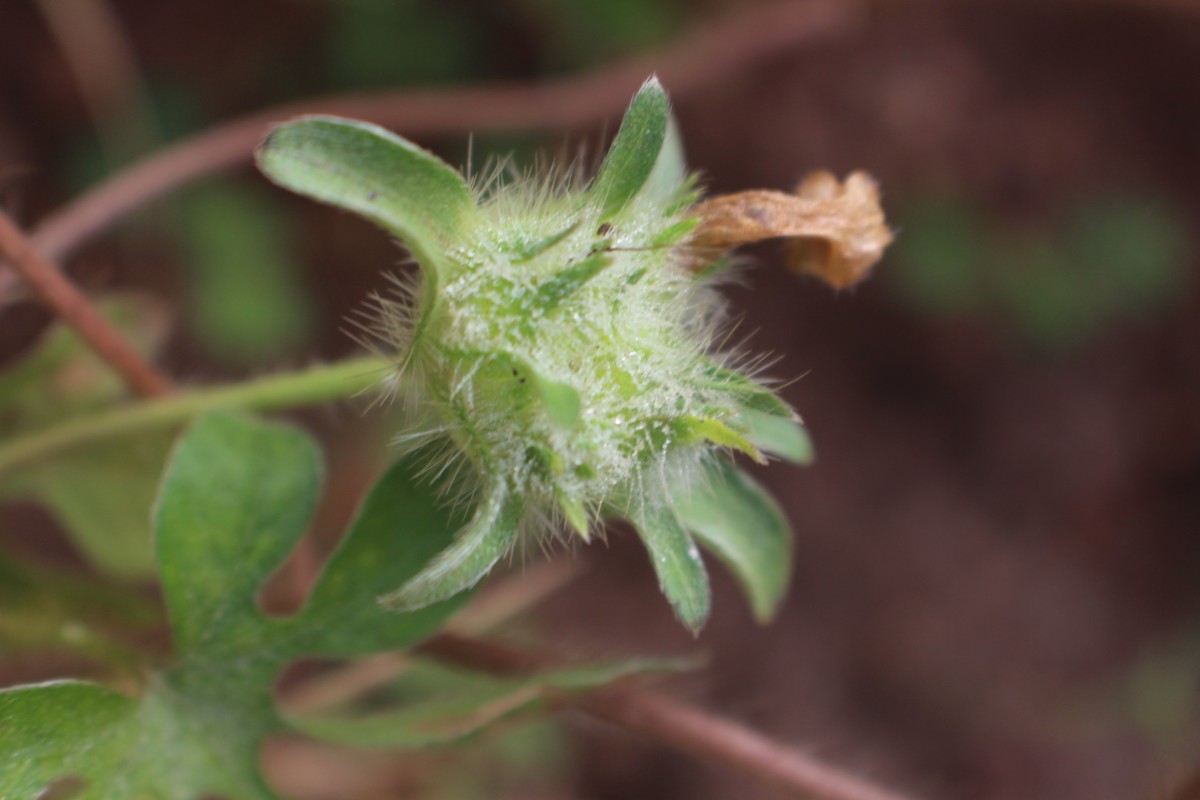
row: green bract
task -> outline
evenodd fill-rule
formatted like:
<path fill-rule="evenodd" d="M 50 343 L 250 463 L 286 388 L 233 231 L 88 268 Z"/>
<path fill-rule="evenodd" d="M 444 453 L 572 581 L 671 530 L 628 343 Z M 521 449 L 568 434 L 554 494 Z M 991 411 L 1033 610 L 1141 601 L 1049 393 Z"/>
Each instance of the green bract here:
<path fill-rule="evenodd" d="M 586 187 L 568 178 L 495 181 L 475 189 L 439 159 L 375 125 L 326 117 L 306 117 L 275 129 L 259 151 L 260 168 L 281 186 L 363 215 L 402 239 L 421 266 L 421 280 L 405 302 L 381 302 L 377 332 L 395 354 L 398 387 L 417 420 L 406 441 L 436 444 L 430 472 L 468 480 L 475 515 L 427 569 L 382 599 L 389 607 L 412 610 L 451 596 L 478 582 L 513 545 L 520 531 L 563 522 L 586 540 L 600 519 L 612 515 L 630 519 L 648 548 L 661 585 L 682 621 L 697 631 L 708 617 L 709 585 L 693 536 L 733 567 L 762 619 L 772 614 L 786 586 L 791 537 L 774 503 L 747 477 L 721 463 L 721 451 L 739 450 L 761 461 L 763 450 L 800 462 L 809 458 L 808 442 L 792 409 L 713 350 L 723 307 L 687 238 L 699 221 L 688 216 L 694 197 L 664 91 L 653 78 L 637 94 L 596 178 Z"/>

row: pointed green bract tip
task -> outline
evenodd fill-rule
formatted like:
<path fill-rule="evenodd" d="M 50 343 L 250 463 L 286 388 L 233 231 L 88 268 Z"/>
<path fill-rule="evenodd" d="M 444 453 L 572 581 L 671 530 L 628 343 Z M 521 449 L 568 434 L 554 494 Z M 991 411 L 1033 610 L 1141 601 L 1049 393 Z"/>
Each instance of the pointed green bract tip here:
<path fill-rule="evenodd" d="M 559 497 L 559 505 L 566 521 L 577 534 L 586 542 L 590 542 L 590 535 L 589 518 L 585 508 L 576 498 Z"/>
<path fill-rule="evenodd" d="M 809 435 L 799 420 L 793 417 L 783 417 L 772 414 L 747 410 L 738 416 L 736 422 L 745 429 L 745 437 L 752 444 L 762 450 L 799 465 L 809 465 L 815 461 L 815 451 Z"/>
<path fill-rule="evenodd" d="M 602 216 L 606 218 L 616 215 L 647 183 L 660 160 L 667 137 L 670 115 L 669 102 L 666 94 L 656 77 L 651 77 L 642 87 L 634 98 L 590 190 L 602 209 Z"/>

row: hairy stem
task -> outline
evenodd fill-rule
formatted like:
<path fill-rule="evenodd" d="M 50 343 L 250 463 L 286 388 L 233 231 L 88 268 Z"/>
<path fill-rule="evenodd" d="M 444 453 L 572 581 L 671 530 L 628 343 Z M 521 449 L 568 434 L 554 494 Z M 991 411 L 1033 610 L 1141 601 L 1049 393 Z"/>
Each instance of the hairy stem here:
<path fill-rule="evenodd" d="M 391 366 L 385 359 L 374 357 L 362 357 L 231 385 L 183 391 L 168 397 L 105 411 L 65 422 L 47 429 L 16 437 L 0 445 L 0 472 L 81 445 L 142 431 L 174 426 L 210 410 L 226 408 L 265 410 L 300 406 L 353 395 L 379 382 L 382 376 Z"/>

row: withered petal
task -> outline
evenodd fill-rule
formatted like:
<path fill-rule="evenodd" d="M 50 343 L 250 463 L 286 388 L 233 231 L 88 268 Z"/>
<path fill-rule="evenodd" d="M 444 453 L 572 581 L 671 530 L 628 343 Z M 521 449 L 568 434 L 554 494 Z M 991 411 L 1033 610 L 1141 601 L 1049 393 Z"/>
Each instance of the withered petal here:
<path fill-rule="evenodd" d="M 885 222 L 876 182 L 865 172 L 854 172 L 842 183 L 828 171 L 810 173 L 798 186 L 794 194 L 768 190 L 755 190 L 720 196 L 700 202 L 691 211 L 702 220 L 689 242 L 708 262 L 736 246 L 772 238 L 788 238 L 787 251 L 788 266 L 799 272 L 816 275 L 837 288 L 849 287 L 864 278 L 894 237 Z"/>

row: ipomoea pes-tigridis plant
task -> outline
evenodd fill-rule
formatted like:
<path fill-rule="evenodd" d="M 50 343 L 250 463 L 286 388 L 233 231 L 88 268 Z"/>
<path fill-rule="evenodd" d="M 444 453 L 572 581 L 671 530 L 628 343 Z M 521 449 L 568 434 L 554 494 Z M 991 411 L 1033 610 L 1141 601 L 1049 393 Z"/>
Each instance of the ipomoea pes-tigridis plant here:
<path fill-rule="evenodd" d="M 790 532 L 776 505 L 755 482 L 731 463 L 733 451 L 761 461 L 768 453 L 801 463 L 812 451 L 796 413 L 767 385 L 738 368 L 746 359 L 719 347 L 724 314 L 716 286 L 729 247 L 772 236 L 796 237 L 791 254 L 798 265 L 843 286 L 860 278 L 890 240 L 870 178 L 856 173 L 843 185 L 823 172 L 807 180 L 796 194 L 749 192 L 699 203 L 663 89 L 653 78 L 637 93 L 597 174 L 588 184 L 565 174 L 484 181 L 475 187 L 437 157 L 374 125 L 330 117 L 305 117 L 274 129 L 257 154 L 264 174 L 286 188 L 364 216 L 400 238 L 420 265 L 420 276 L 403 296 L 376 303 L 372 332 L 395 361 L 390 383 L 412 412 L 402 440 L 431 448 L 431 470 L 471 502 L 475 512 L 450 546 L 419 574 L 380 600 L 389 607 L 412 610 L 476 585 L 523 534 L 565 529 L 588 541 L 606 516 L 631 521 L 648 550 L 662 589 L 683 623 L 696 632 L 709 616 L 709 585 L 697 544 L 708 548 L 737 574 L 759 619 L 770 618 L 784 593 L 790 568 Z"/>

